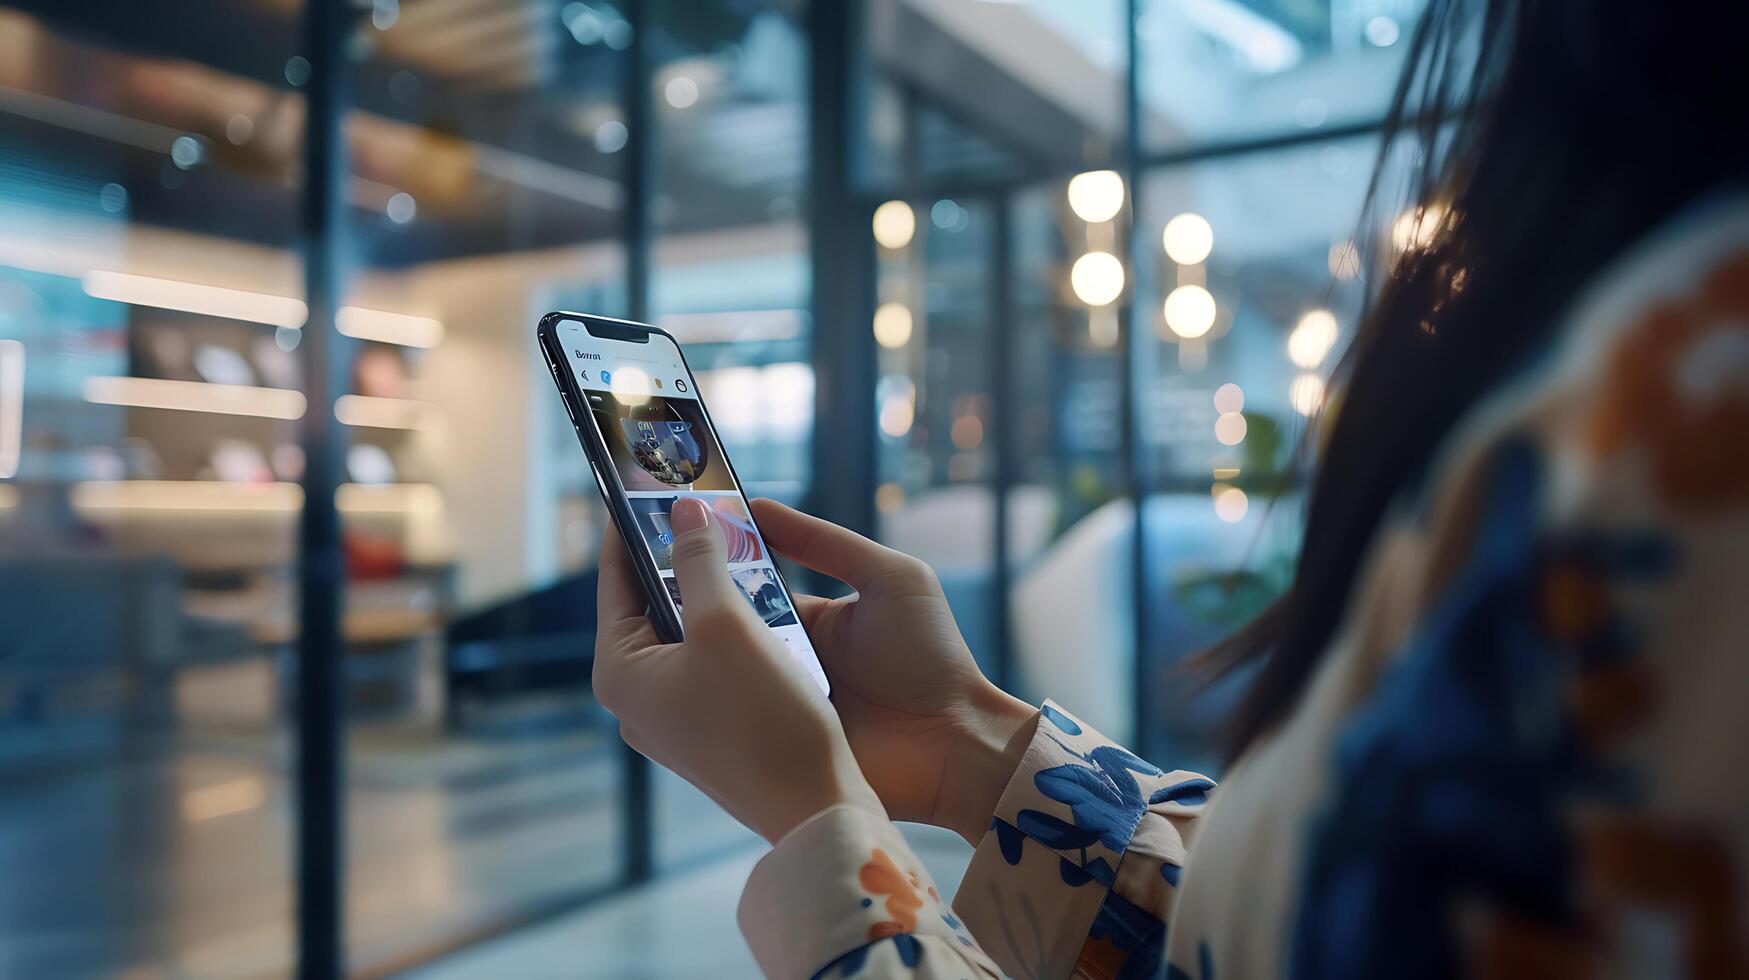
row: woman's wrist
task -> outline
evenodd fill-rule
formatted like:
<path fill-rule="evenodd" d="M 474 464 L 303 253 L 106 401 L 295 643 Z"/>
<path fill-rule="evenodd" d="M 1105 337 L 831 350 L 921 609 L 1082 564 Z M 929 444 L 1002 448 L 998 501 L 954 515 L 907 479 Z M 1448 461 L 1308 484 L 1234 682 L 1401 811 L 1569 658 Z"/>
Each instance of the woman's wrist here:
<path fill-rule="evenodd" d="M 768 804 L 760 814 L 747 821 L 752 829 L 774 846 L 795 829 L 822 812 L 843 805 L 858 807 L 883 820 L 887 819 L 887 814 L 878 796 L 868 783 L 847 744 L 833 750 L 829 764 L 813 777 L 778 788 L 768 794 Z"/>
<path fill-rule="evenodd" d="M 1036 729 L 1039 710 L 991 685 L 974 699 L 968 722 L 947 754 L 931 822 L 951 830 L 975 846 L 987 830 L 998 802 L 1020 763 Z"/>

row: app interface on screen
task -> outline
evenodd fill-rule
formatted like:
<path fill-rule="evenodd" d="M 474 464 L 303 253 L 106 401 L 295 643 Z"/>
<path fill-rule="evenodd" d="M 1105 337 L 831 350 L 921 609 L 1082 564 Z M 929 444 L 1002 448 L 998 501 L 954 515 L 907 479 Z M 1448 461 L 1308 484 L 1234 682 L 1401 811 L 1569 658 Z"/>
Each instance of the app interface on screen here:
<path fill-rule="evenodd" d="M 753 526 L 744 496 L 730 473 L 722 449 L 702 414 L 698 398 L 673 342 L 656 334 L 647 344 L 597 338 L 578 322 L 560 323 L 557 334 L 626 494 L 643 543 L 653 557 L 676 609 L 682 605 L 672 566 L 670 513 L 680 497 L 700 498 L 721 531 L 726 545 L 729 574 L 754 610 L 804 664 L 824 690 L 829 686 L 764 543 Z"/>

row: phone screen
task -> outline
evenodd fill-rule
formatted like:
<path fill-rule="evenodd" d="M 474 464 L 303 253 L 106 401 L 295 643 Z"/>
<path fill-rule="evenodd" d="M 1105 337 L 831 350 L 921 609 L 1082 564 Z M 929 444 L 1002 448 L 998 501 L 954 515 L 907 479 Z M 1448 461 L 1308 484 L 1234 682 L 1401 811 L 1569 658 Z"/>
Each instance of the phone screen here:
<path fill-rule="evenodd" d="M 626 533 L 628 547 L 646 549 L 666 586 L 667 599 L 678 614 L 682 604 L 672 565 L 670 513 L 681 497 L 701 498 L 725 540 L 729 574 L 756 613 L 808 670 L 821 689 L 829 693 L 829 683 L 794 608 L 792 599 L 752 518 L 747 501 L 705 413 L 696 386 L 673 340 L 659 333 L 649 333 L 647 343 L 597 337 L 579 322 L 566 320 L 557 325 L 557 338 L 589 409 L 588 417 L 608 450 L 614 477 L 628 502 L 637 533 Z"/>

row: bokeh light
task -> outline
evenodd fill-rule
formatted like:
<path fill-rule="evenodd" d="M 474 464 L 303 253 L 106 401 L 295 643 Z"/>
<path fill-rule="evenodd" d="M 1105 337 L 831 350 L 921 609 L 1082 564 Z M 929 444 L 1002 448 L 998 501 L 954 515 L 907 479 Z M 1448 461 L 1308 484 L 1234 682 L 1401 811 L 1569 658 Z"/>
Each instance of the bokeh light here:
<path fill-rule="evenodd" d="M 876 394 L 879 407 L 878 423 L 882 433 L 892 438 L 901 438 L 910 432 L 914 420 L 916 397 L 915 383 L 903 375 L 891 374 L 883 377 L 877 385 Z"/>
<path fill-rule="evenodd" d="M 1242 412 L 1244 405 L 1244 392 L 1237 383 L 1228 382 L 1217 388 L 1214 394 L 1213 402 L 1217 412 L 1224 414 Z"/>
<path fill-rule="evenodd" d="M 678 109 L 686 109 L 697 103 L 700 94 L 697 82 L 689 76 L 678 75 L 668 81 L 664 87 L 664 96 L 669 105 Z"/>
<path fill-rule="evenodd" d="M 1360 256 L 1357 248 L 1352 241 L 1343 241 L 1332 245 L 1327 255 L 1327 266 L 1332 276 L 1340 280 L 1350 280 L 1358 277 L 1360 270 Z"/>
<path fill-rule="evenodd" d="M 1206 219 L 1192 212 L 1184 212 L 1168 221 L 1164 228 L 1162 238 L 1164 249 L 1169 258 L 1182 265 L 1197 265 L 1206 260 L 1212 252 L 1213 242 L 1212 227 Z"/>
<path fill-rule="evenodd" d="M 1075 262 L 1071 270 L 1071 286 L 1076 296 L 1083 302 L 1091 306 L 1105 306 L 1115 301 L 1122 294 L 1125 283 L 1125 272 L 1121 261 L 1109 252 L 1095 251 L 1082 256 Z"/>
<path fill-rule="evenodd" d="M 616 153 L 625 147 L 629 139 L 629 131 L 624 123 L 616 119 L 611 119 L 602 123 L 594 132 L 593 143 L 597 151 L 606 154 Z"/>
<path fill-rule="evenodd" d="M 1424 249 L 1433 242 L 1446 215 L 1446 208 L 1439 204 L 1430 204 L 1423 208 L 1406 211 L 1399 215 L 1392 224 L 1391 236 L 1394 246 L 1400 251 Z"/>
<path fill-rule="evenodd" d="M 970 223 L 970 215 L 967 210 L 951 199 L 944 198 L 937 201 L 930 209 L 931 222 L 938 228 L 948 232 L 958 232 L 966 230 Z"/>
<path fill-rule="evenodd" d="M 226 126 L 226 139 L 234 145 L 241 145 L 249 141 L 253 135 L 255 127 L 253 119 L 249 115 L 235 114 L 228 119 Z"/>
<path fill-rule="evenodd" d="M 961 450 L 970 450 L 978 447 L 982 442 L 984 434 L 983 422 L 977 415 L 964 415 L 954 420 L 951 427 L 950 436 L 954 445 Z"/>
<path fill-rule="evenodd" d="M 1217 311 L 1215 300 L 1208 290 L 1201 286 L 1193 284 L 1186 284 L 1177 287 L 1168 294 L 1163 306 L 1163 314 L 1168 328 L 1179 337 L 1186 339 L 1197 339 L 1208 333 L 1215 323 Z"/>
<path fill-rule="evenodd" d="M 1367 41 L 1375 47 L 1387 47 L 1395 43 L 1400 38 L 1401 28 L 1397 21 L 1389 16 L 1380 15 L 1372 18 L 1366 23 L 1363 32 Z"/>
<path fill-rule="evenodd" d="M 1122 177 L 1114 170 L 1101 170 L 1078 174 L 1068 182 L 1067 195 L 1070 207 L 1077 216 L 1088 223 L 1098 223 L 1110 220 L 1122 209 L 1125 197 L 1125 189 Z"/>
<path fill-rule="evenodd" d="M 875 210 L 872 221 L 872 230 L 877 243 L 887 249 L 900 249 L 909 244 L 914 235 L 916 227 L 915 213 L 907 202 L 893 199 L 882 204 Z"/>
<path fill-rule="evenodd" d="M 172 143 L 170 151 L 171 158 L 176 167 L 186 170 L 198 165 L 202 160 L 205 153 L 199 140 L 192 136 L 184 135 L 176 138 Z"/>
<path fill-rule="evenodd" d="M 914 416 L 914 407 L 909 399 L 889 395 L 882 403 L 879 418 L 879 424 L 882 432 L 889 437 L 898 438 L 905 436 L 910 430 Z"/>
<path fill-rule="evenodd" d="M 909 308 L 901 302 L 891 301 L 880 305 L 875 312 L 873 320 L 873 332 L 878 344 L 884 348 L 893 349 L 903 348 L 910 340 L 913 330 L 913 317 Z"/>
<path fill-rule="evenodd" d="M 398 192 L 391 196 L 386 205 L 385 210 L 387 215 L 393 223 L 405 225 L 415 219 L 417 211 L 417 203 L 413 196 L 405 192 Z"/>
<path fill-rule="evenodd" d="M 1324 380 L 1316 374 L 1303 373 L 1296 376 L 1290 384 L 1289 391 L 1289 400 L 1295 411 L 1302 415 L 1310 416 L 1316 413 L 1322 405 L 1326 386 Z"/>
<path fill-rule="evenodd" d="M 127 207 L 128 201 L 128 194 L 125 187 L 117 183 L 112 182 L 104 185 L 99 192 L 99 206 L 107 213 L 119 213 Z"/>
<path fill-rule="evenodd" d="M 1227 523 L 1237 523 L 1243 519 L 1248 511 L 1248 498 L 1242 489 L 1228 485 L 1217 485 L 1213 494 L 1214 507 L 1218 518 Z"/>
<path fill-rule="evenodd" d="M 875 501 L 877 509 L 882 513 L 895 513 L 904 506 L 906 495 L 902 486 L 895 482 L 885 482 L 878 487 L 875 494 Z"/>
<path fill-rule="evenodd" d="M 1298 367 L 1308 370 L 1320 366 L 1334 346 L 1338 337 L 1338 325 L 1333 313 L 1324 309 L 1314 309 L 1305 313 L 1288 337 L 1286 349 L 1290 361 Z"/>
<path fill-rule="evenodd" d="M 1248 425 L 1243 415 L 1238 412 L 1227 412 L 1218 416 L 1214 429 L 1217 441 L 1226 446 L 1235 446 L 1244 440 L 1248 430 Z"/>

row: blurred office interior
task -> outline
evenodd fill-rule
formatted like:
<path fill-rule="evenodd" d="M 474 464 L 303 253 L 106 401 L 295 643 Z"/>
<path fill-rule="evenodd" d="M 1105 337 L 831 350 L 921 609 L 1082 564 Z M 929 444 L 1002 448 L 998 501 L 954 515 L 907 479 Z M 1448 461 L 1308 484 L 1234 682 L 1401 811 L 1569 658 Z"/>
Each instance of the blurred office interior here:
<path fill-rule="evenodd" d="M 539 315 L 564 308 L 651 320 L 678 335 L 748 488 L 860 529 L 930 562 L 984 668 L 1026 699 L 1051 696 L 1160 761 L 1210 767 L 1203 726 L 1221 691 L 1189 697 L 1183 659 L 1260 606 L 1292 562 L 1300 466 L 1294 450 L 1374 269 L 1416 235 L 1413 215 L 1359 220 L 1391 86 L 1419 10 L 1418 0 L 225 0 L 146 2 L 0 0 L 0 881 L 0 976 L 256 977 L 413 972 L 754 852 L 755 839 L 684 783 L 630 756 L 589 694 L 595 556 L 605 512 L 532 341 Z"/>

